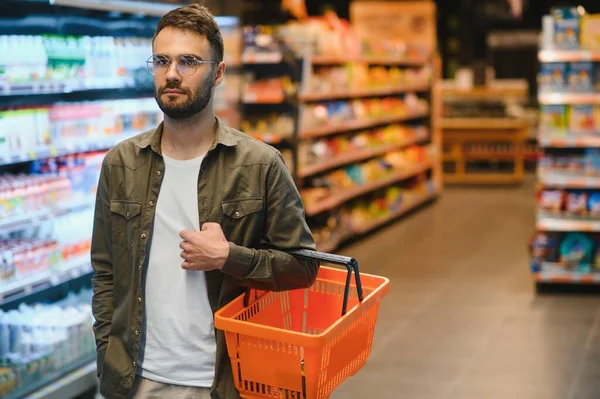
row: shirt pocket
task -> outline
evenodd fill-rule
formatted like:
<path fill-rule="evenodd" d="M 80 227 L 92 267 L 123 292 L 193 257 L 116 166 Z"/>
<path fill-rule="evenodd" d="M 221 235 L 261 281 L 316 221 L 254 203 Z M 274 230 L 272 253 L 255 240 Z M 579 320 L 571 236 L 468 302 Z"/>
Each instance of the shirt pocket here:
<path fill-rule="evenodd" d="M 138 231 L 140 222 L 140 217 L 142 206 L 141 202 L 125 200 L 112 200 L 110 204 L 112 232 L 113 236 L 113 245 L 120 247 L 132 247 L 136 241 Z"/>
<path fill-rule="evenodd" d="M 254 197 L 252 198 L 245 198 L 226 201 L 221 201 L 221 208 L 223 216 L 221 224 L 225 235 L 228 240 L 240 245 L 249 246 L 260 242 L 260 233 L 262 229 L 264 213 L 264 202 L 262 198 Z"/>

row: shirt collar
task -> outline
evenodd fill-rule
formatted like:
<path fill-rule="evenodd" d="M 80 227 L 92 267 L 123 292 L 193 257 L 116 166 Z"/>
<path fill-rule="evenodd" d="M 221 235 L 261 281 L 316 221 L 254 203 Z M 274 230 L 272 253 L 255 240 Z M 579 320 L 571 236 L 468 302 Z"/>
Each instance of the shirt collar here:
<path fill-rule="evenodd" d="M 209 151 L 214 149 L 220 144 L 229 147 L 236 146 L 239 142 L 238 137 L 232 133 L 230 128 L 216 116 L 216 131 L 215 140 Z M 151 147 L 153 151 L 159 154 L 162 154 L 161 149 L 161 142 L 164 126 L 164 122 L 161 122 L 157 128 L 154 131 L 150 132 L 142 137 L 137 144 L 140 148 Z"/>

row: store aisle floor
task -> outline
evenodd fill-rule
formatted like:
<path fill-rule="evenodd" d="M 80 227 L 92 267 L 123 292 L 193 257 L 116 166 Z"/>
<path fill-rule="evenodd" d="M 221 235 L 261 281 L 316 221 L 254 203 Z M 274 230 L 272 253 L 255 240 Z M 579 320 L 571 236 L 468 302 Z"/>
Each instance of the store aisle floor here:
<path fill-rule="evenodd" d="M 537 295 L 527 265 L 527 241 L 534 227 L 533 188 L 499 189 L 447 189 L 436 203 L 340 252 L 358 258 L 363 272 L 385 275 L 391 279 L 391 291 L 382 304 L 372 354 L 366 366 L 337 390 L 333 399 L 374 398 L 443 399 L 597 399 L 600 395 L 600 295 Z"/>

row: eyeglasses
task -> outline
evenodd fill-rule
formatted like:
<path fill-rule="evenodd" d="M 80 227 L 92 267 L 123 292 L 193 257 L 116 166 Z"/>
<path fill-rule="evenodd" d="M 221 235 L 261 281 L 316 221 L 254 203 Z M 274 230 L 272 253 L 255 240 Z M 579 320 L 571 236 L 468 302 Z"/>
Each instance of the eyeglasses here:
<path fill-rule="evenodd" d="M 182 76 L 189 76 L 193 75 L 201 64 L 212 64 L 217 63 L 217 61 L 211 60 L 200 60 L 191 55 L 184 55 L 172 58 L 162 55 L 153 55 L 147 61 L 147 66 L 150 73 L 154 75 L 163 75 L 168 71 L 173 61 L 176 61 L 176 71 Z"/>

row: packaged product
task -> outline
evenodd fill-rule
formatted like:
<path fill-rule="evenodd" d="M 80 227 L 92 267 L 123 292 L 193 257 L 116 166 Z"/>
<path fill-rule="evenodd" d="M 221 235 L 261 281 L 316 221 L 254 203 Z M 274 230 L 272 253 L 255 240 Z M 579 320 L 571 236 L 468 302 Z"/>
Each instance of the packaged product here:
<path fill-rule="evenodd" d="M 594 192 L 589 195 L 588 202 L 588 211 L 590 216 L 596 217 L 600 217 L 600 192 Z"/>
<path fill-rule="evenodd" d="M 580 35 L 581 47 L 592 50 L 600 50 L 600 14 L 587 14 L 582 17 L 581 22 L 581 37 Z"/>
<path fill-rule="evenodd" d="M 593 133 L 596 129 L 596 108 L 592 105 L 572 105 L 569 109 L 569 130 L 574 133 L 586 134 Z"/>
<path fill-rule="evenodd" d="M 568 89 L 575 92 L 594 92 L 594 80 L 595 70 L 593 62 L 574 62 L 569 65 L 568 72 Z"/>
<path fill-rule="evenodd" d="M 580 193 L 572 192 L 567 195 L 566 204 L 566 211 L 571 214 L 581 216 L 587 215 L 587 193 Z"/>
<path fill-rule="evenodd" d="M 590 267 L 593 261 L 594 249 L 594 242 L 588 235 L 581 233 L 574 233 L 572 232 L 567 234 L 561 243 L 560 248 L 560 259 L 563 266 L 567 269 L 577 269 L 582 270 Z"/>
<path fill-rule="evenodd" d="M 557 7 L 552 10 L 551 14 L 554 19 L 554 23 L 555 43 L 558 48 L 567 49 L 577 49 L 581 46 L 579 41 L 580 33 L 580 16 L 576 7 Z"/>
<path fill-rule="evenodd" d="M 540 109 L 540 125 L 542 129 L 558 131 L 567 129 L 567 105 L 543 105 Z"/>
<path fill-rule="evenodd" d="M 550 212 L 556 213 L 561 211 L 563 205 L 564 195 L 563 191 L 559 190 L 544 190 L 540 193 L 539 200 L 539 205 L 541 209 Z"/>
<path fill-rule="evenodd" d="M 567 63 L 544 63 L 541 65 L 540 82 L 540 91 L 565 91 L 567 84 Z"/>

